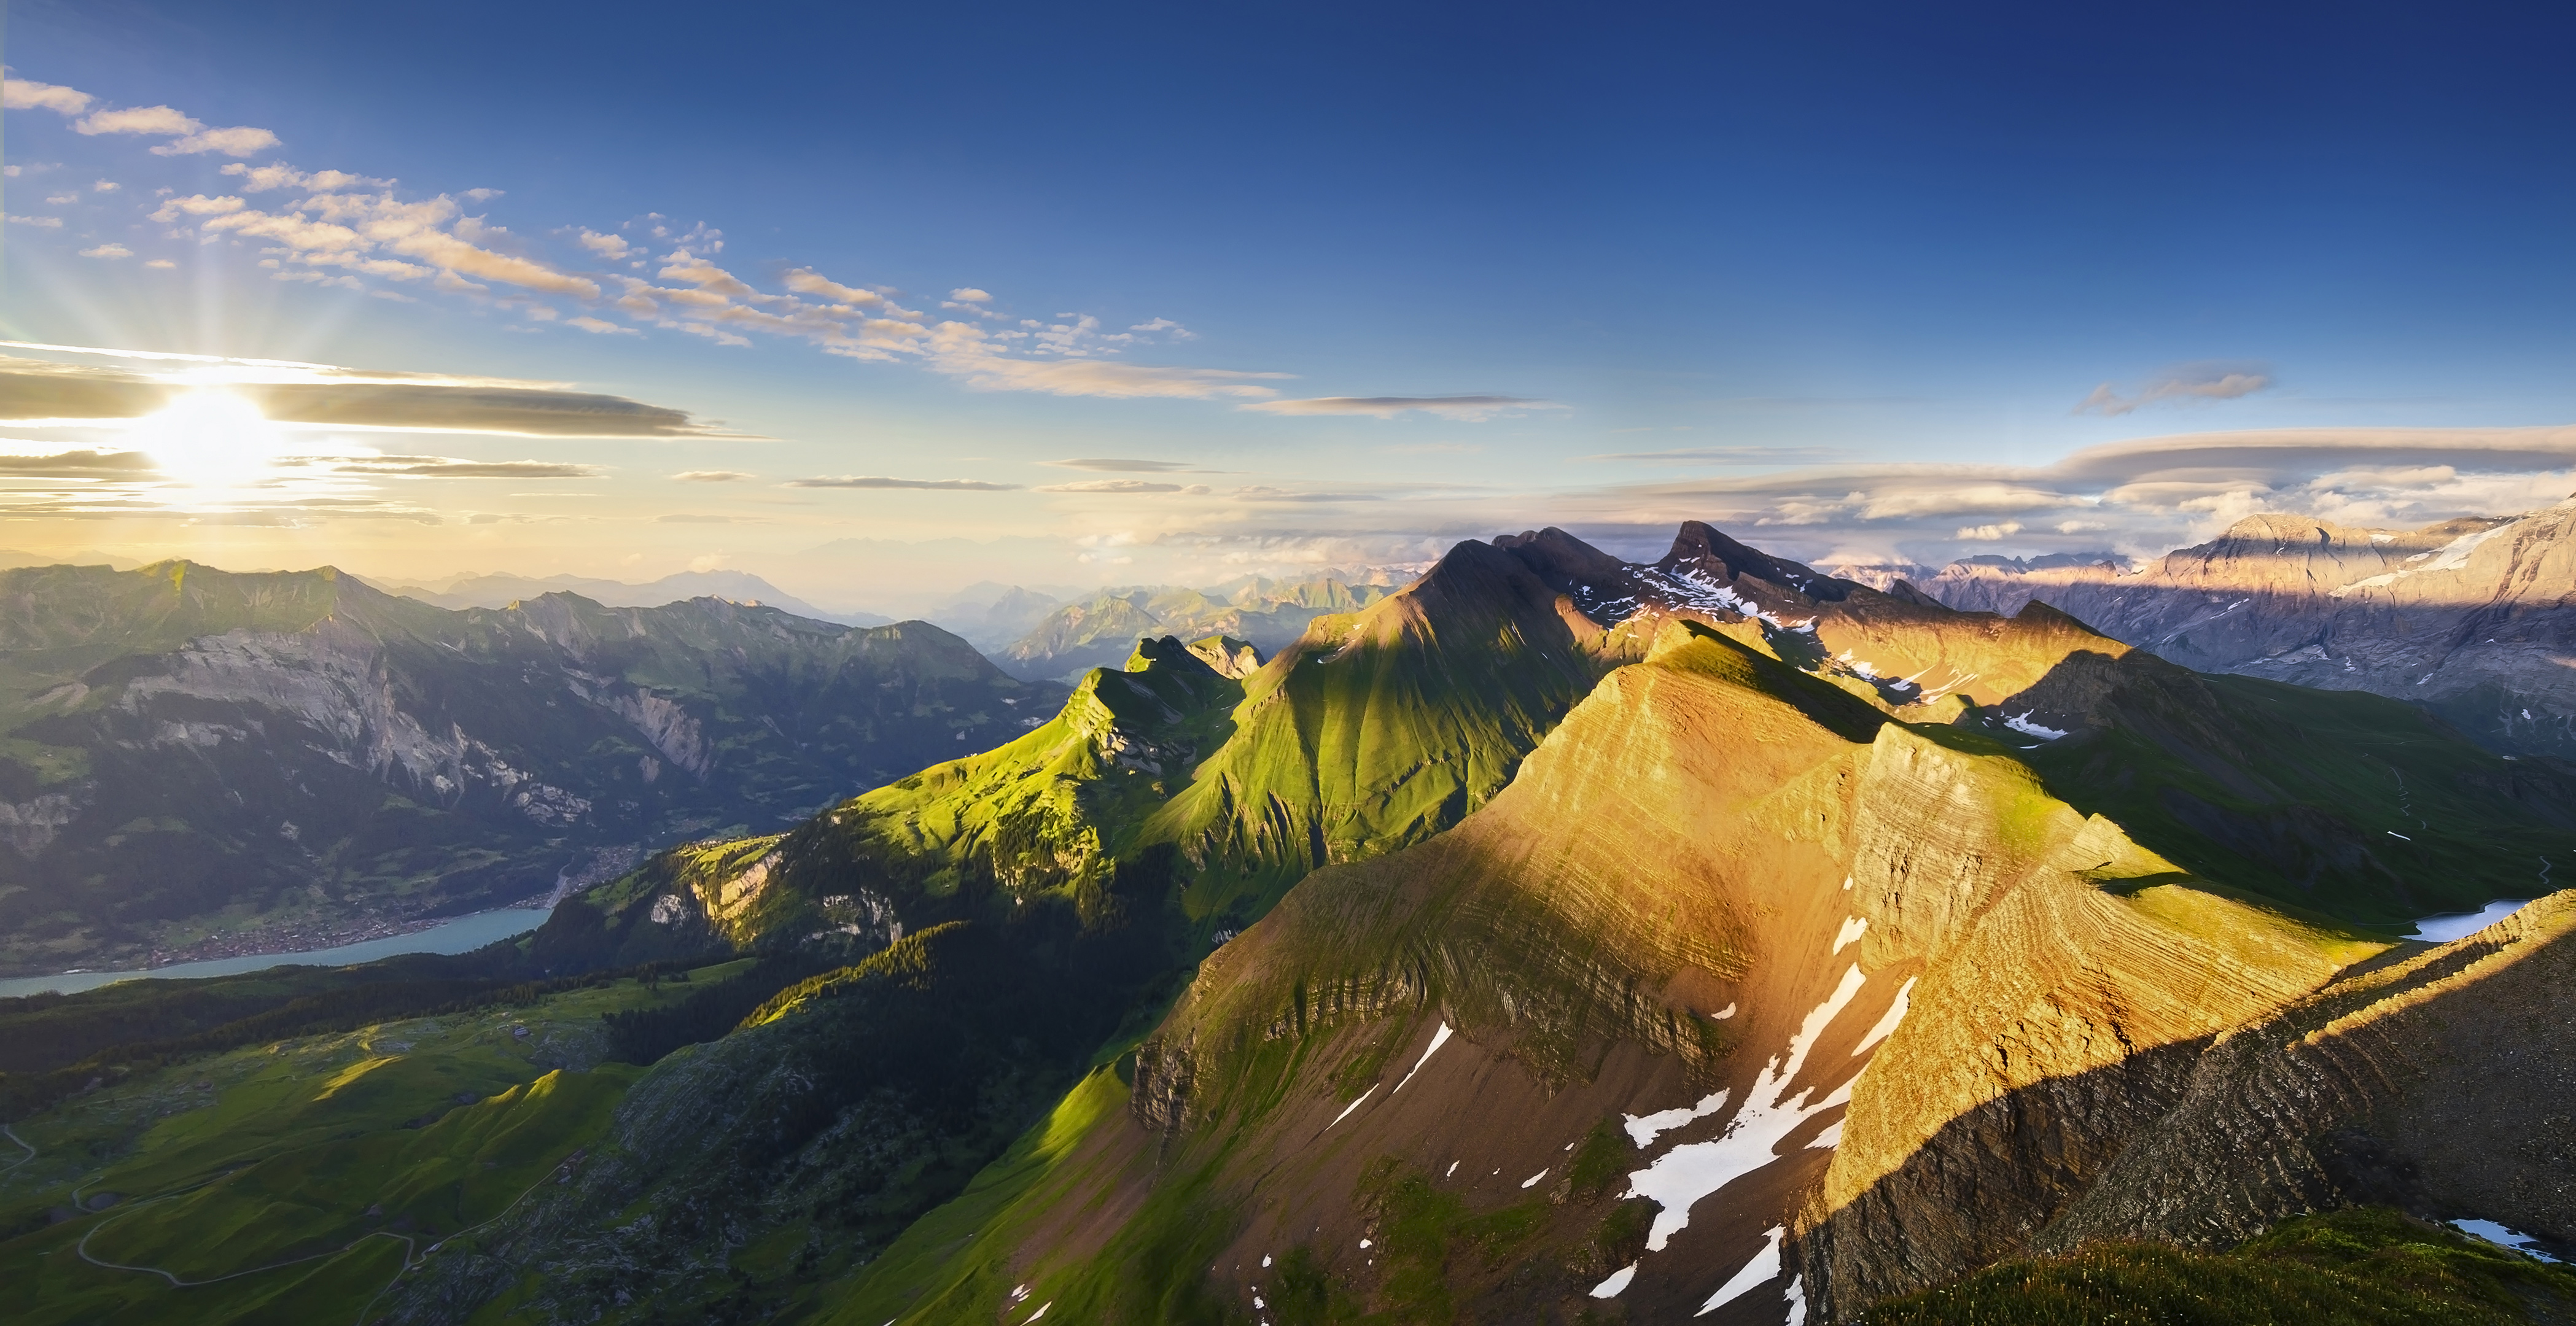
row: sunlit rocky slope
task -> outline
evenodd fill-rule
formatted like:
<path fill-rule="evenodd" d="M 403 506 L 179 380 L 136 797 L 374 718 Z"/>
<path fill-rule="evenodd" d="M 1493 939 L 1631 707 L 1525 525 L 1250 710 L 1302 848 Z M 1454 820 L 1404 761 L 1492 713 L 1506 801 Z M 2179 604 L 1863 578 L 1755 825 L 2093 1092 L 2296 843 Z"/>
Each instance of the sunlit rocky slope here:
<path fill-rule="evenodd" d="M 2208 543 L 2178 550 L 2134 572 L 2108 561 L 2029 568 L 1961 562 L 1918 584 L 1922 592 L 1963 609 L 2009 612 L 2034 599 L 2052 604 L 2109 635 L 2193 669 L 2247 675 L 2319 688 L 2367 690 L 2421 704 L 2495 750 L 2576 755 L 2576 564 L 2576 501 L 2513 519 L 2458 519 L 2415 530 L 2365 528 L 2288 515 L 2251 516 Z"/>
<path fill-rule="evenodd" d="M 706 597 L 657 608 L 609 608 L 563 593 L 495 609 L 453 612 L 386 595 L 332 571 L 239 575 L 184 562 L 130 571 L 61 566 L 0 572 L 0 970 L 123 963 L 223 932 L 289 925 L 324 933 L 362 918 L 446 914 L 544 894 L 603 850 L 792 822 L 820 806 L 959 750 L 982 749 L 1035 722 L 1062 692 L 1014 682 L 953 636 L 919 623 L 859 630 Z"/>

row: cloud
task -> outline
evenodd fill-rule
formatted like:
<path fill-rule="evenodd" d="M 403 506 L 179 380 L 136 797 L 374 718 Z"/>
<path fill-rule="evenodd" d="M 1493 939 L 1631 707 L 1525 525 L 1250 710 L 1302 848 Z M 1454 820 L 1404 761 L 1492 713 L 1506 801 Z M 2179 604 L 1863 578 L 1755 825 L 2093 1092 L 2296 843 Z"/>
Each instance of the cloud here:
<path fill-rule="evenodd" d="M 748 481 L 758 477 L 752 473 L 730 470 L 693 470 L 676 473 L 668 477 L 679 481 L 701 483 L 718 483 Z"/>
<path fill-rule="evenodd" d="M 305 187 L 334 186 L 344 191 L 318 191 L 288 210 L 274 212 L 246 206 L 238 197 L 194 195 L 169 199 L 151 216 L 164 223 L 201 215 L 200 233 L 236 235 L 274 240 L 285 257 L 297 263 L 401 280 L 437 277 L 438 287 L 477 292 L 486 287 L 470 277 L 545 293 L 595 300 L 602 292 L 596 282 L 475 242 L 509 239 L 506 231 L 460 215 L 456 202 L 444 196 L 422 201 L 401 201 L 389 191 L 363 191 L 385 183 L 339 172 L 269 175 L 263 168 L 243 171 L 246 186 L 293 182 Z M 380 255 L 388 253 L 421 260 L 416 263 Z"/>
<path fill-rule="evenodd" d="M 889 489 L 994 492 L 1019 490 L 1021 485 L 957 479 L 941 480 L 923 480 L 868 476 L 843 476 L 806 478 L 788 481 L 784 486 L 794 488 Z"/>
<path fill-rule="evenodd" d="M 664 514 L 656 518 L 656 523 L 696 524 L 761 523 L 763 518 L 755 516 L 691 513 Z"/>
<path fill-rule="evenodd" d="M 1165 318 L 1158 317 L 1147 322 L 1130 326 L 1128 330 L 1134 333 L 1165 333 L 1171 340 L 1197 340 L 1196 334 L 1178 322 Z"/>
<path fill-rule="evenodd" d="M 92 450 L 78 450 L 49 455 L 0 455 L 0 477 L 27 478 L 60 477 L 131 477 L 155 473 L 158 467 L 151 457 L 141 452 L 103 452 Z"/>
<path fill-rule="evenodd" d="M 121 244 L 110 242 L 90 248 L 79 250 L 79 256 L 96 259 L 121 259 L 133 256 L 132 251 Z"/>
<path fill-rule="evenodd" d="M 213 381 L 250 400 L 270 421 L 319 427 L 566 437 L 727 438 L 744 435 L 698 422 L 687 412 L 610 395 L 577 391 L 564 384 L 358 370 L 329 365 L 21 344 L 17 347 L 149 361 L 174 360 L 196 366 L 173 374 L 0 355 L 0 419 L 122 422 L 159 411 L 178 391 Z"/>
<path fill-rule="evenodd" d="M 262 128 L 237 126 L 203 130 L 148 149 L 155 155 L 170 156 L 215 152 L 236 157 L 246 157 L 279 145 L 280 140 L 272 131 Z"/>
<path fill-rule="evenodd" d="M 67 116 L 77 116 L 86 111 L 96 98 L 68 87 L 29 80 L 0 79 L 0 109 L 13 110 L 45 109 Z"/>
<path fill-rule="evenodd" d="M 326 466 L 336 473 L 447 478 L 504 478 L 513 479 L 596 478 L 608 472 L 599 466 L 531 460 L 505 461 L 481 461 L 432 456 L 394 455 L 355 455 L 292 458 L 284 464 L 300 463 Z"/>
<path fill-rule="evenodd" d="M 609 334 L 642 335 L 633 328 L 623 327 L 592 316 L 584 315 L 568 319 L 565 325 L 595 334 Z"/>
<path fill-rule="evenodd" d="M 949 295 L 950 299 L 967 303 L 988 304 L 993 300 L 993 296 L 988 292 L 981 289 L 968 287 L 952 289 Z"/>
<path fill-rule="evenodd" d="M 578 242 L 585 248 L 609 260 L 624 260 L 636 249 L 626 238 L 618 235 L 592 231 L 585 228 L 579 231 Z"/>
<path fill-rule="evenodd" d="M 40 228 L 59 229 L 63 224 L 61 219 L 56 217 L 32 216 L 13 214 L 5 214 L 5 220 L 10 223 L 22 224 Z"/>
<path fill-rule="evenodd" d="M 1584 461 L 1633 462 L 1656 464 L 1768 465 L 1802 461 L 1828 461 L 1852 454 L 1842 449 L 1822 446 L 1740 446 L 1691 448 L 1649 452 L 1612 453 L 1580 457 Z"/>
<path fill-rule="evenodd" d="M 782 284 L 792 292 L 827 299 L 838 304 L 862 307 L 880 306 L 886 301 L 878 292 L 842 285 L 807 269 L 794 269 L 785 274 Z"/>
<path fill-rule="evenodd" d="M 202 123 L 166 105 L 98 111 L 75 123 L 75 130 L 84 135 L 127 134 L 171 136 L 197 133 L 205 128 Z"/>
<path fill-rule="evenodd" d="M 1269 401 L 1244 405 L 1240 409 L 1292 416 L 1329 415 L 1366 415 L 1384 419 L 1412 411 L 1463 421 L 1477 421 L 1526 410 L 1563 409 L 1563 405 L 1543 400 L 1496 395 L 1461 395 L 1433 397 L 1330 397 Z"/>
<path fill-rule="evenodd" d="M 2269 369 L 2262 366 L 2202 363 L 2181 366 L 2143 385 L 2133 394 L 2123 398 L 2108 381 L 2100 384 L 2072 411 L 2077 414 L 2092 413 L 2113 417 L 2129 414 L 2145 406 L 2163 402 L 2190 404 L 2236 399 L 2265 390 L 2275 384 Z"/>
<path fill-rule="evenodd" d="M 94 181 L 91 187 L 94 192 L 106 193 L 119 191 L 122 186 L 116 182 L 102 178 Z"/>
<path fill-rule="evenodd" d="M 1193 467 L 1181 462 L 1141 459 L 1113 458 L 1070 458 L 1039 463 L 1049 466 L 1103 472 L 1159 473 L 1191 470 Z"/>
<path fill-rule="evenodd" d="M 143 265 L 148 268 L 165 270 L 175 269 L 177 265 L 173 260 L 162 258 L 147 260 Z M 391 292 L 376 292 L 380 294 L 385 294 Z"/>
<path fill-rule="evenodd" d="M 463 191 L 459 196 L 469 201 L 479 203 L 504 196 L 507 191 L 499 189 L 479 187 Z"/>
<path fill-rule="evenodd" d="M 1062 484 L 1041 486 L 1035 491 L 1055 493 L 1085 493 L 1140 494 L 1184 492 L 1184 487 L 1178 484 L 1140 480 L 1120 479 L 1080 481 Z"/>
<path fill-rule="evenodd" d="M 2279 510 L 2381 528 L 2413 528 L 2468 514 L 2514 514 L 2561 500 L 2576 486 L 2576 426 L 2535 428 L 2254 430 L 2141 438 L 2077 450 L 2053 464 L 2038 466 L 1879 464 L 1823 466 L 1744 476 L 1619 485 L 1551 498 L 1549 512 L 1560 523 L 1596 522 L 1644 531 L 1694 517 L 1737 531 L 1772 530 L 1767 546 L 1792 557 L 1868 549 L 1933 562 L 1964 552 L 1960 545 L 2005 542 L 2027 551 L 2119 551 L 2146 556 L 2205 539 L 2246 515 Z"/>

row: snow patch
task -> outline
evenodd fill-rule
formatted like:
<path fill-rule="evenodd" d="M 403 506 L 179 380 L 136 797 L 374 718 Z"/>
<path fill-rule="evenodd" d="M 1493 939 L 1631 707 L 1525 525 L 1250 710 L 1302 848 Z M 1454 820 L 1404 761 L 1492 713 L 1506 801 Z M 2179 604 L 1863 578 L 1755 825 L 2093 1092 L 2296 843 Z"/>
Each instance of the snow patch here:
<path fill-rule="evenodd" d="M 2343 598 L 2357 590 L 2387 586 L 2402 578 L 2430 571 L 2455 570 L 2465 566 L 2470 556 L 2480 545 L 2520 523 L 2513 522 L 2456 538 L 2431 554 L 2417 554 L 2407 559 L 2408 565 L 2400 570 L 2358 580 L 2328 591 L 2331 597 Z"/>
<path fill-rule="evenodd" d="M 1840 926 L 1832 948 L 1833 953 L 1838 954 L 1846 947 L 1861 938 L 1867 931 L 1868 923 L 1865 918 L 1849 917 Z"/>
<path fill-rule="evenodd" d="M 1699 1101 L 1696 1106 L 1678 1107 L 1643 1116 L 1623 1115 L 1623 1126 L 1639 1149 L 1649 1147 L 1658 1135 L 1711 1115 L 1722 1109 L 1729 1096 L 1728 1089 L 1721 1089 Z"/>
<path fill-rule="evenodd" d="M 1326 1131 L 1346 1118 L 1363 1104 L 1374 1093 L 1374 1084 L 1360 1096 L 1350 1103 L 1332 1122 L 1327 1124 Z M 1264 1264 L 1268 1265 L 1268 1260 L 1265 1256 Z"/>
<path fill-rule="evenodd" d="M 1731 1301 L 1779 1277 L 1782 1271 L 1782 1250 L 1785 1239 L 1785 1226 L 1775 1226 L 1766 1232 L 1766 1246 L 1758 1252 L 1706 1301 L 1694 1315 L 1704 1316 Z"/>
<path fill-rule="evenodd" d="M 1545 1178 L 1549 1170 L 1544 1169 L 1522 1182 L 1519 1186 L 1525 1190 L 1533 1187 Z"/>
<path fill-rule="evenodd" d="M 2481 1219 L 2462 1219 L 2449 1222 L 2453 1228 L 2492 1245 L 2532 1256 L 2544 1262 L 2563 1264 L 2561 1259 L 2550 1255 L 2536 1246 L 2534 1238 L 2497 1222 Z"/>
<path fill-rule="evenodd" d="M 1614 1298 L 1626 1289 L 1633 1280 L 1639 1264 L 1633 1263 L 1614 1272 L 1589 1291 L 1589 1296 L 1598 1299 Z"/>
<path fill-rule="evenodd" d="M 1738 1004 L 1731 1002 L 1722 1010 L 1707 1015 L 1713 1020 L 1725 1020 L 1733 1018 L 1738 1010 Z"/>
<path fill-rule="evenodd" d="M 2030 716 L 2031 710 L 2017 716 L 2006 716 L 2003 720 L 2005 726 L 2014 731 L 2046 741 L 2052 741 L 2068 735 L 2067 730 L 2053 729 L 2032 721 Z"/>
<path fill-rule="evenodd" d="M 1909 976 L 1901 985 L 1885 1015 L 1864 1036 L 1851 1054 L 1856 1057 L 1868 1052 L 1894 1032 L 1908 1011 L 1910 1002 L 1910 994 L 1918 978 Z"/>
<path fill-rule="evenodd" d="M 1413 1067 L 1397 1085 L 1389 1095 L 1399 1093 L 1402 1089 L 1430 1058 L 1453 1034 L 1452 1028 L 1444 1020 L 1440 1025 L 1434 1037 Z"/>
<path fill-rule="evenodd" d="M 1051 1300 L 1042 1305 L 1023 1322 L 1023 1326 L 1033 1323 L 1044 1317 L 1053 1304 Z"/>
<path fill-rule="evenodd" d="M 1789 1096 L 1788 1085 L 1800 1072 L 1817 1037 L 1849 1005 L 1866 980 L 1857 963 L 1850 967 L 1830 997 L 1804 1019 L 1783 1056 L 1772 1058 L 1758 1077 L 1725 1132 L 1713 1141 L 1678 1145 L 1647 1168 L 1630 1174 L 1630 1192 L 1656 1201 L 1661 1208 L 1650 1230 L 1648 1250 L 1662 1251 L 1674 1233 L 1687 1226 L 1692 1205 L 1776 1159 L 1775 1147 L 1809 1118 L 1827 1109 L 1849 1103 L 1851 1083 L 1810 1104 L 1811 1088 Z"/>

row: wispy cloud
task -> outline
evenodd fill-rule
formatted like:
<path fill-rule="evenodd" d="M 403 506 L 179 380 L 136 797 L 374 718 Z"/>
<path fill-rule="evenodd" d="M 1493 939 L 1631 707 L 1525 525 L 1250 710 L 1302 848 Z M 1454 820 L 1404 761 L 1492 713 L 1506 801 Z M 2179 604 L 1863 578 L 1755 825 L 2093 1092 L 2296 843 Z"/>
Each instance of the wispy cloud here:
<path fill-rule="evenodd" d="M 577 391 L 567 384 L 429 374 L 380 372 L 327 365 L 13 343 L 9 348 L 46 350 L 154 364 L 175 361 L 186 366 L 165 371 L 0 356 L 0 419 L 116 425 L 154 413 L 188 390 L 217 386 L 249 399 L 273 422 L 301 427 L 562 437 L 735 438 L 744 435 L 696 421 L 689 413 L 610 395 Z"/>
<path fill-rule="evenodd" d="M 1580 457 L 1585 461 L 1630 462 L 1657 464 L 1762 465 L 1830 461 L 1852 454 L 1840 448 L 1817 446 L 1735 446 L 1689 448 L 1647 452 L 1610 453 Z"/>
<path fill-rule="evenodd" d="M 1119 458 L 1069 458 L 1042 462 L 1048 466 L 1099 472 L 1156 473 L 1188 471 L 1195 468 L 1183 462 L 1143 459 Z"/>
<path fill-rule="evenodd" d="M 2117 417 L 2157 403 L 2189 404 L 2238 399 L 2273 387 L 2274 378 L 2267 366 L 2208 362 L 2179 366 L 2147 382 L 2125 397 L 2109 382 L 2100 383 L 2074 410 L 2077 414 L 2092 413 Z"/>
<path fill-rule="evenodd" d="M 1036 491 L 1054 493 L 1147 494 L 1191 492 L 1203 494 L 1211 491 L 1204 485 L 1186 486 L 1174 483 L 1127 479 L 1106 479 L 1081 481 L 1038 487 Z"/>
<path fill-rule="evenodd" d="M 1020 489 L 1021 485 L 959 479 L 925 480 L 874 476 L 805 477 L 788 481 L 784 486 L 794 488 L 825 489 L 894 489 L 989 492 L 1014 491 Z"/>
<path fill-rule="evenodd" d="M 0 81 L 0 110 L 49 110 L 68 117 L 81 115 L 95 102 L 96 98 L 72 88 L 35 81 L 11 78 Z"/>
<path fill-rule="evenodd" d="M 1425 397 L 1393 396 L 1365 397 L 1328 397 L 1264 401 L 1237 408 L 1289 416 L 1332 415 L 1363 415 L 1386 419 L 1413 411 L 1463 421 L 1476 421 L 1533 410 L 1558 410 L 1566 407 L 1551 401 L 1499 395 L 1462 395 Z"/>
<path fill-rule="evenodd" d="M 2409 528 L 2467 514 L 2507 514 L 2551 504 L 2576 489 L 2576 426 L 2508 429 L 2311 429 L 2242 431 L 2145 438 L 2086 448 L 2046 466 L 1873 464 L 1814 467 L 1756 475 L 1623 485 L 1558 496 L 1550 504 L 1567 519 L 1595 518 L 1646 529 L 1693 517 L 1749 533 L 1764 531 L 1789 555 L 1819 555 L 1829 549 L 1907 550 L 1928 561 L 1951 555 L 1957 544 L 2007 541 L 2032 551 L 2113 549 L 2148 556 L 2207 537 L 2244 516 L 2264 511 L 2298 512 L 2355 524 Z"/>
<path fill-rule="evenodd" d="M 730 470 L 692 470 L 675 473 L 669 477 L 678 481 L 698 483 L 720 483 L 750 481 L 758 476 L 750 473 Z"/>

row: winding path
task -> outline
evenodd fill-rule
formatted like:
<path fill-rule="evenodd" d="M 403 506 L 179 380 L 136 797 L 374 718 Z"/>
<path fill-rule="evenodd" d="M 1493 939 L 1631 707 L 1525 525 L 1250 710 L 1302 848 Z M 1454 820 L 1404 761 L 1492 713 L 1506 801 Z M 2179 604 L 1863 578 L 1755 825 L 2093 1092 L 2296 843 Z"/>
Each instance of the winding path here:
<path fill-rule="evenodd" d="M 18 1136 L 10 1126 L 0 1124 L 0 1134 L 5 1134 L 9 1140 L 25 1150 L 26 1154 L 9 1164 L 1 1173 L 9 1172 L 35 1159 L 39 1150 Z"/>

